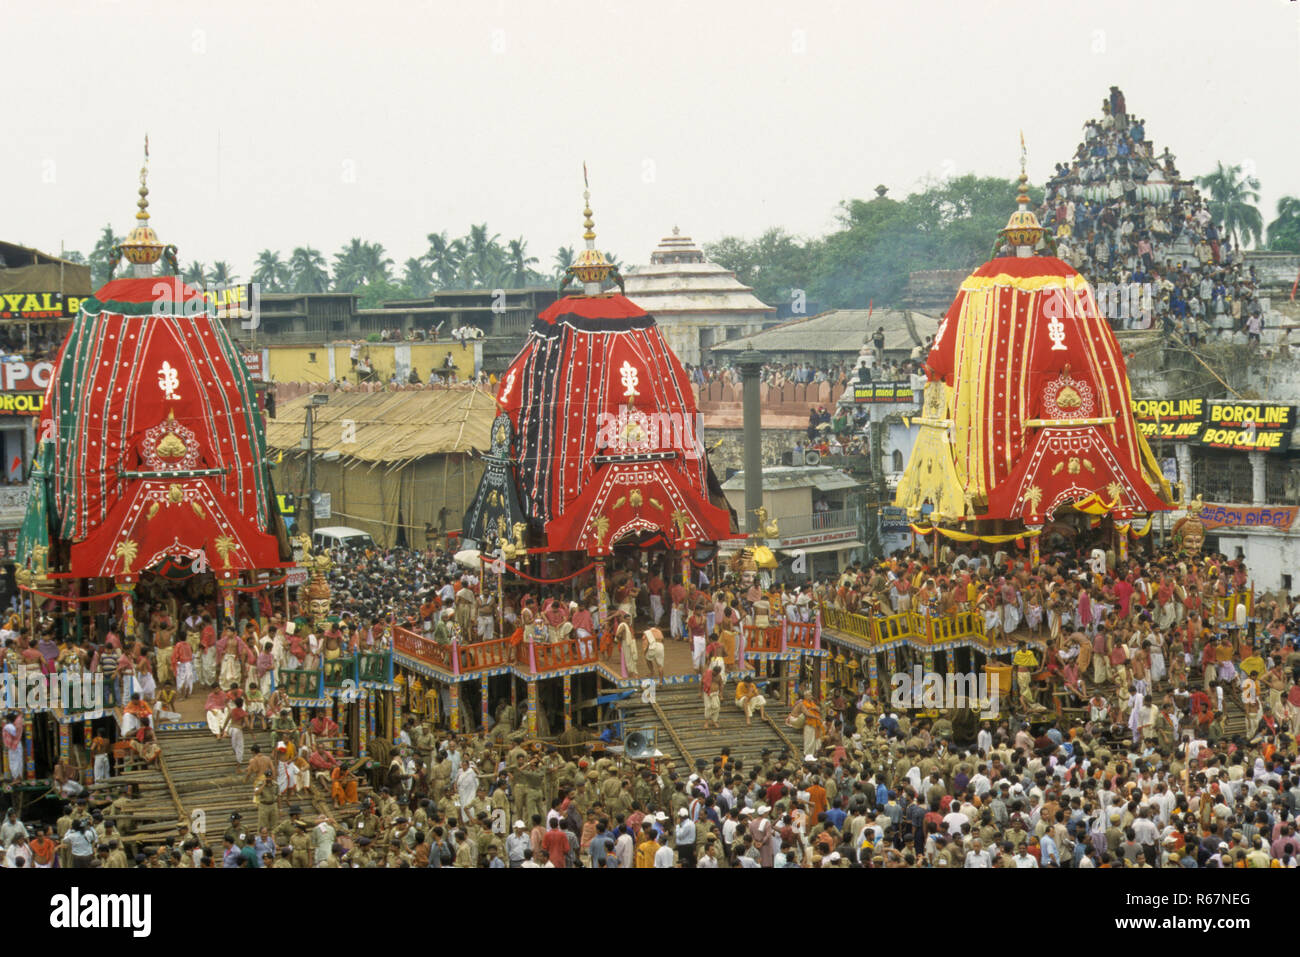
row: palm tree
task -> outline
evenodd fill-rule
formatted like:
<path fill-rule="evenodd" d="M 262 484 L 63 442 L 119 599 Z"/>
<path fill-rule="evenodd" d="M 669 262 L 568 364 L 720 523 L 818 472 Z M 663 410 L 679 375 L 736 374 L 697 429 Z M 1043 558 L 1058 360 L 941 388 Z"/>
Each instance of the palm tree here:
<path fill-rule="evenodd" d="M 364 241 L 354 237 L 334 256 L 333 277 L 334 288 L 341 291 L 350 291 L 365 284 Z"/>
<path fill-rule="evenodd" d="M 123 241 L 123 237 L 114 235 L 111 224 L 104 226 L 100 236 L 93 248 L 89 258 L 92 276 L 92 285 L 97 287 L 108 281 L 111 260 L 113 256 L 112 249 Z"/>
<path fill-rule="evenodd" d="M 238 277 L 233 272 L 228 263 L 224 261 L 216 261 L 213 265 L 210 278 L 214 285 L 232 285 L 238 281 Z"/>
<path fill-rule="evenodd" d="M 531 266 L 539 263 L 538 258 L 527 255 L 527 243 L 524 237 L 509 241 L 507 253 L 510 266 L 513 284 L 517 287 L 521 287 L 527 284 L 530 278 L 534 274 Z"/>
<path fill-rule="evenodd" d="M 1262 217 L 1257 207 L 1260 184 L 1256 177 L 1243 175 L 1241 165 L 1225 166 L 1221 161 L 1216 164 L 1216 171 L 1196 180 L 1210 195 L 1209 210 L 1214 219 L 1222 224 L 1225 232 L 1233 237 L 1235 247 L 1241 250 L 1243 236 L 1247 242 L 1258 243 L 1263 233 Z"/>
<path fill-rule="evenodd" d="M 439 285 L 445 288 L 455 282 L 464 252 L 463 240 L 448 240 L 446 231 L 428 234 L 427 238 L 429 247 L 423 258 Z"/>
<path fill-rule="evenodd" d="M 278 252 L 266 249 L 259 253 L 251 280 L 259 285 L 263 291 L 276 293 L 285 291 L 292 279 L 291 272 L 287 264 L 282 260 Z"/>
<path fill-rule="evenodd" d="M 1268 249 L 1280 252 L 1300 252 L 1300 198 L 1293 196 L 1283 196 L 1277 203 L 1277 218 L 1267 226 Z"/>
<path fill-rule="evenodd" d="M 555 267 L 553 275 L 556 280 L 563 277 L 568 267 L 572 265 L 575 257 L 575 251 L 574 247 L 568 246 L 562 246 L 557 249 L 553 259 Z"/>
<path fill-rule="evenodd" d="M 423 298 L 429 295 L 433 287 L 428 266 L 423 258 L 417 257 L 411 257 L 406 260 L 403 267 L 403 283 L 408 287 L 410 294 L 413 298 Z"/>
<path fill-rule="evenodd" d="M 470 231 L 464 239 L 464 246 L 466 250 L 465 263 L 462 273 L 469 280 L 471 285 L 478 287 L 495 285 L 503 279 L 508 269 L 505 253 L 499 242 L 499 234 L 489 234 L 488 227 L 486 223 L 471 226 Z"/>
<path fill-rule="evenodd" d="M 206 267 L 200 262 L 194 261 L 182 272 L 182 280 L 187 285 L 197 287 L 202 287 L 207 285 L 210 279 L 210 275 Z"/>
<path fill-rule="evenodd" d="M 391 282 L 391 270 L 394 264 L 393 260 L 386 256 L 386 251 L 383 245 L 379 243 L 362 243 L 361 260 L 364 271 L 364 283 L 386 283 Z"/>
<path fill-rule="evenodd" d="M 289 262 L 289 268 L 292 275 L 293 293 L 321 293 L 327 291 L 329 284 L 329 274 L 325 259 L 319 251 L 309 246 L 295 248 L 291 254 Z"/>

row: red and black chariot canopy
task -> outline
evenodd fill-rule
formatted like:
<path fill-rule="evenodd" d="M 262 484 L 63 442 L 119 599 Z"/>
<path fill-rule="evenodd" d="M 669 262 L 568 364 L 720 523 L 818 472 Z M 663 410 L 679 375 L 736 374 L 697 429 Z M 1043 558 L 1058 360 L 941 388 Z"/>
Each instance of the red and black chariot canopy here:
<path fill-rule="evenodd" d="M 622 295 L 566 296 L 536 318 L 527 343 L 504 374 L 496 398 L 513 432 L 512 463 L 524 514 L 543 536 L 547 550 L 605 554 L 620 541 L 658 533 L 676 548 L 687 548 L 729 537 L 733 519 L 724 499 L 710 497 L 710 470 L 703 445 L 700 419 L 686 370 L 667 345 L 653 317 Z"/>

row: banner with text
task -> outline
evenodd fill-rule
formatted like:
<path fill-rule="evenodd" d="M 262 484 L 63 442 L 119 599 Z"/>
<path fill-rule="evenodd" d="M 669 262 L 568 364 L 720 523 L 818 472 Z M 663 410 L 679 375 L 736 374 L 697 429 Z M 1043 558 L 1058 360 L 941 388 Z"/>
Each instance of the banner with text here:
<path fill-rule="evenodd" d="M 910 382 L 879 382 L 854 385 L 854 401 L 861 403 L 906 403 L 910 404 L 916 402 L 916 394 Z"/>
<path fill-rule="evenodd" d="M 1299 508 L 1294 506 L 1285 507 L 1217 505 L 1206 503 L 1198 515 L 1205 528 L 1236 527 L 1274 527 L 1280 529 L 1289 529 L 1294 521 Z"/>
<path fill-rule="evenodd" d="M 0 320 L 22 320 L 29 321 L 72 318 L 78 314 L 83 297 L 69 295 L 59 292 L 25 292 L 0 294 Z"/>
<path fill-rule="evenodd" d="M 1295 421 L 1295 406 L 1261 402 L 1195 399 L 1164 400 L 1134 398 L 1132 408 L 1137 424 L 1149 441 L 1193 442 L 1207 448 L 1267 452 L 1283 452 L 1289 449 Z"/>

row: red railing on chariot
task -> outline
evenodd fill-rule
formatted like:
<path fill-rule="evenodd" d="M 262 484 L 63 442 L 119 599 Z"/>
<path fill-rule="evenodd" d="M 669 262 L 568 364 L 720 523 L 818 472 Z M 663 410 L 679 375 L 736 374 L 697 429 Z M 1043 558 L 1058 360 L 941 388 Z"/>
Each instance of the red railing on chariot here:
<path fill-rule="evenodd" d="M 798 622 L 786 621 L 786 643 L 788 648 L 795 648 L 814 649 L 818 647 L 817 622 Z"/>
<path fill-rule="evenodd" d="M 551 643 L 533 643 L 532 648 L 535 673 L 542 673 L 596 662 L 598 639 L 594 636 L 586 639 L 571 638 Z M 527 652 L 524 648 L 525 666 Z"/>
<path fill-rule="evenodd" d="M 453 670 L 451 651 L 452 645 L 442 645 L 401 626 L 396 626 L 393 633 L 394 649 L 398 652 L 423 662 L 443 669 L 449 672 Z"/>
<path fill-rule="evenodd" d="M 753 625 L 744 625 L 745 641 L 745 653 L 756 652 L 782 652 L 781 629 L 780 625 L 761 627 Z"/>
<path fill-rule="evenodd" d="M 510 663 L 513 657 L 512 648 L 507 637 L 488 641 L 456 646 L 459 657 L 459 674 L 496 667 Z"/>

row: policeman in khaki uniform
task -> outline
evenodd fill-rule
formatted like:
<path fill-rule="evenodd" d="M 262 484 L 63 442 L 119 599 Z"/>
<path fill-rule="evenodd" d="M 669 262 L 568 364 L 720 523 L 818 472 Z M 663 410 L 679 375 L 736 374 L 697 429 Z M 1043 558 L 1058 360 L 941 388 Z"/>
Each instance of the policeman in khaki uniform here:
<path fill-rule="evenodd" d="M 289 845 L 291 849 L 291 863 L 294 868 L 306 868 L 310 866 L 310 858 L 311 842 L 307 830 L 306 822 L 294 821 L 295 830 L 289 841 Z"/>
<path fill-rule="evenodd" d="M 258 828 L 266 827 L 273 830 L 278 823 L 279 819 L 278 801 L 279 797 L 278 790 L 271 771 L 267 771 L 262 782 L 255 788 L 254 795 L 258 813 Z"/>

